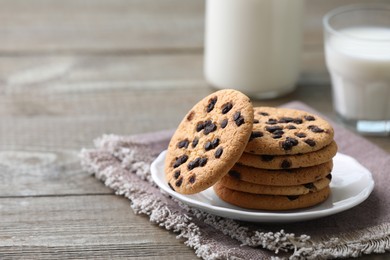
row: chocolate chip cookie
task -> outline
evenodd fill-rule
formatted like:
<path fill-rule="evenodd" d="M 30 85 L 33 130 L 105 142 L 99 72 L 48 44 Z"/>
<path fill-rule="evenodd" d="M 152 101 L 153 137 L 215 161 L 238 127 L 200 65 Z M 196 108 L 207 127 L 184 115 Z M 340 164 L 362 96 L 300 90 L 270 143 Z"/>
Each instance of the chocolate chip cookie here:
<path fill-rule="evenodd" d="M 277 211 L 284 210 L 288 210 L 304 208 L 316 205 L 326 200 L 330 194 L 330 190 L 329 186 L 325 187 L 325 188 L 318 191 L 309 193 L 302 195 L 269 195 L 255 194 L 238 191 L 230 189 L 224 186 L 218 182 L 213 188 L 218 197 L 227 202 L 234 205 L 241 207 L 250 209 L 269 210 L 273 210 Z"/>
<path fill-rule="evenodd" d="M 165 163 L 165 174 L 167 182 L 172 189 L 183 194 L 193 194 L 204 190 L 213 185 L 230 170 L 242 154 L 247 144 L 252 131 L 254 114 L 252 105 L 250 99 L 239 91 L 229 89 L 225 89 L 213 93 L 206 97 L 194 106 L 182 120 L 170 141 L 167 152 Z"/>
<path fill-rule="evenodd" d="M 290 169 L 304 167 L 308 167 L 321 164 L 329 161 L 336 155 L 337 151 L 337 144 L 333 140 L 330 144 L 317 151 L 306 153 L 302 153 L 291 155 L 269 155 L 267 154 L 259 155 L 247 153 L 243 153 L 238 162 L 240 164 L 252 167 L 266 169 Z"/>
<path fill-rule="evenodd" d="M 233 178 L 237 180 L 264 185 L 279 186 L 285 186 L 305 184 L 314 182 L 324 178 L 331 173 L 333 166 L 333 162 L 332 160 L 315 166 L 301 168 L 291 169 L 271 170 L 255 168 L 237 164 L 229 171 L 228 175 Z"/>
<path fill-rule="evenodd" d="M 313 152 L 319 150 L 328 145 L 333 141 L 334 131 L 332 127 L 327 121 L 316 115 L 303 111 L 284 108 L 264 107 L 254 107 L 254 124 L 250 139 L 245 150 L 246 153 L 257 154 L 283 155 L 290 154 L 296 154 Z"/>
<path fill-rule="evenodd" d="M 230 175 L 226 175 L 218 182 L 222 185 L 229 189 L 239 191 L 256 194 L 271 195 L 301 195 L 320 190 L 328 186 L 331 180 L 331 175 L 325 177 L 313 182 L 302 184 L 285 186 L 279 185 L 281 186 L 264 185 L 252 183 L 236 179 Z"/>

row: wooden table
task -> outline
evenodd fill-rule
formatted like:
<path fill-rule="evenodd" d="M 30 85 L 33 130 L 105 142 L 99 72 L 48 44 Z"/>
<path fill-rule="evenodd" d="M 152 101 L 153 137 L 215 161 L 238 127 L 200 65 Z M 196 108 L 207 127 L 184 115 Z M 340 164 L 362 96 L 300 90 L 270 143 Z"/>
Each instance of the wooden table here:
<path fill-rule="evenodd" d="M 172 234 L 150 223 L 147 217 L 134 215 L 127 199 L 113 195 L 112 191 L 82 170 L 79 164 L 78 153 L 82 147 L 91 147 L 94 139 L 106 133 L 125 135 L 147 132 L 176 127 L 180 119 L 195 102 L 212 91 L 205 81 L 202 73 L 204 17 L 204 0 L 115 0 L 61 1 L 39 0 L 32 1 L 14 0 L 1 0 L 0 17 L 0 247 L 0 259 L 15 258 L 37 259 L 137 257 L 167 259 L 195 259 L 194 253 Z M 324 64 L 321 19 L 324 13 L 338 5 L 355 2 L 344 0 L 308 0 L 304 39 L 303 70 L 297 91 L 287 96 L 269 101 L 256 101 L 255 105 L 279 105 L 292 100 L 301 100 L 335 120 L 331 104 L 330 81 Z M 372 141 L 390 152 L 390 138 L 372 138 Z"/>

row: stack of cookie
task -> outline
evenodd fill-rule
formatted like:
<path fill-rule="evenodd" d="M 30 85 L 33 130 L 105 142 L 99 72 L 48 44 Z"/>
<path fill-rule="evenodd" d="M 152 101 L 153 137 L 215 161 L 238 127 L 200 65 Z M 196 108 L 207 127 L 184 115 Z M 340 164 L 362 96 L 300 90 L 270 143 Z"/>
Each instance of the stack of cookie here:
<path fill-rule="evenodd" d="M 333 139 L 334 133 L 333 129 L 329 123 L 318 116 L 302 111 L 282 108 L 256 107 L 254 111 L 253 129 L 248 143 L 242 155 L 232 169 L 219 181 L 214 186 L 215 192 L 222 200 L 241 207 L 254 209 L 277 210 L 285 210 L 309 207 L 323 202 L 329 195 L 330 191 L 329 184 L 331 180 L 332 160 L 337 151 L 337 145 Z"/>
<path fill-rule="evenodd" d="M 255 209 L 278 210 L 294 209 L 312 206 L 325 200 L 330 193 L 329 184 L 331 179 L 332 159 L 338 149 L 333 139 L 334 132 L 329 123 L 317 116 L 301 111 L 279 108 L 262 107 L 253 108 L 250 99 L 239 91 L 227 89 L 215 92 L 204 98 L 189 111 L 179 125 L 168 146 L 165 162 L 165 176 L 169 187 L 176 192 L 183 194 L 194 194 L 200 192 L 214 185 L 215 192 L 222 200 L 238 206 Z"/>

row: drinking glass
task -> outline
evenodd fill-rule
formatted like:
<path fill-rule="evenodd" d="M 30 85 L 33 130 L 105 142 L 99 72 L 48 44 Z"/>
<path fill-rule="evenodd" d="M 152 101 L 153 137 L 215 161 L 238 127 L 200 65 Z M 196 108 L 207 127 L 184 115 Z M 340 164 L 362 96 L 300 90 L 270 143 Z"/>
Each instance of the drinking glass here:
<path fill-rule="evenodd" d="M 343 121 L 355 128 L 359 132 L 364 134 L 389 135 L 390 131 L 390 4 L 357 4 L 338 8 L 328 13 L 323 20 L 326 64 L 331 76 L 332 85 L 333 103 L 335 110 Z"/>

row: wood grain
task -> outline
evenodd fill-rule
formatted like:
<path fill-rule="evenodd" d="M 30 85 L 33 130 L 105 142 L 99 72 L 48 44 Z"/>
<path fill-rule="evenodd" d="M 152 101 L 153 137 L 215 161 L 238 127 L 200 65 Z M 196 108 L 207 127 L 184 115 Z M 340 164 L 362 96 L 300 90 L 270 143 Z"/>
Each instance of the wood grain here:
<path fill-rule="evenodd" d="M 129 50 L 148 49 L 168 50 L 176 48 L 199 48 L 203 42 L 203 23 L 204 2 L 193 0 L 162 0 L 158 1 L 152 0 L 90 0 L 80 1 L 76 0 L 64 1 L 39 0 L 35 1 L 12 0 L 1 0 L 2 7 L 0 11 L 0 30 L 2 34 L 2 40 L 0 50 L 7 53 L 31 53 L 35 54 L 55 52 L 65 53 L 74 52 L 85 53 L 108 52 L 118 53 Z"/>
<path fill-rule="evenodd" d="M 107 188 L 81 169 L 77 151 L 61 149 L 55 151 L 47 149 L 40 151 L 36 148 L 31 151 L 27 148 L 19 151 L 13 150 L 0 151 L 0 198 L 48 196 L 59 195 L 63 196 L 70 195 L 95 194 L 99 195 L 104 194 L 113 194 L 113 191 Z"/>
<path fill-rule="evenodd" d="M 131 210 L 127 199 L 112 195 L 86 196 L 71 196 L 20 198 L 0 198 L 1 212 L 0 233 L 0 255 L 1 259 L 17 258 L 30 259 L 41 259 L 76 258 L 80 259 L 93 258 L 131 258 L 140 257 L 150 259 L 156 258 L 167 259 L 172 259 L 172 256 L 183 257 L 189 259 L 194 256 L 192 250 L 182 245 L 183 241 L 175 239 L 175 235 L 149 222 L 145 216 L 134 216 Z"/>

